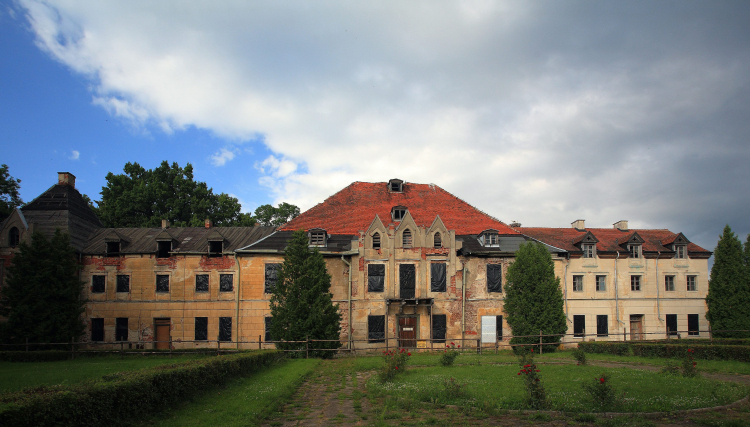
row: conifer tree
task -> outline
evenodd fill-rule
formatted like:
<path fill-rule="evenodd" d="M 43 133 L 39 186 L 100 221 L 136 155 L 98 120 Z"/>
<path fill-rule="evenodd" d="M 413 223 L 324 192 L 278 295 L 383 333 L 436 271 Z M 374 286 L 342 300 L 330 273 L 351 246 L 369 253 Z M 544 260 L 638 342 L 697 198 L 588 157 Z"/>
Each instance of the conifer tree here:
<path fill-rule="evenodd" d="M 742 243 L 728 225 L 726 225 L 714 252 L 714 263 L 710 273 L 709 290 L 706 298 L 707 310 L 706 316 L 716 337 L 749 337 L 750 333 L 744 332 L 722 332 L 733 330 L 750 330 L 750 292 L 747 281 L 747 271 Z"/>
<path fill-rule="evenodd" d="M 326 269 L 325 261 L 317 248 L 310 250 L 307 235 L 302 229 L 294 233 L 291 241 L 285 251 L 284 261 L 278 274 L 275 289 L 270 300 L 272 317 L 271 334 L 274 341 L 303 341 L 307 339 L 334 340 L 330 342 L 319 342 L 311 343 L 311 348 L 320 349 L 335 349 L 340 347 L 340 316 L 338 304 L 332 304 L 331 278 Z M 304 349 L 306 344 L 292 343 L 278 343 L 277 347 L 283 349 Z M 315 357 L 332 357 L 336 352 L 323 350 L 309 352 Z M 304 351 L 292 355 L 304 356 Z"/>
<path fill-rule="evenodd" d="M 84 311 L 85 301 L 81 296 L 84 284 L 77 277 L 78 265 L 67 234 L 63 233 L 58 229 L 50 241 L 40 231 L 32 234 L 31 245 L 21 241 L 19 252 L 13 257 L 8 273 L 7 286 L 3 289 L 0 314 L 7 317 L 3 332 L 3 342 L 22 343 L 28 338 L 30 342 L 47 343 L 68 342 L 81 336 L 85 328 L 81 315 Z"/>
<path fill-rule="evenodd" d="M 538 336 L 540 329 L 545 335 L 554 334 L 564 334 L 567 330 L 566 317 L 564 313 L 564 304 L 559 279 L 555 275 L 553 262 L 550 253 L 543 244 L 535 242 L 530 242 L 522 245 L 516 253 L 515 261 L 508 269 L 507 277 L 508 282 L 504 304 L 504 310 L 507 321 L 513 332 L 514 338 L 511 339 L 511 344 L 531 344 L 540 342 Z M 562 337 L 543 337 L 543 343 L 555 345 L 545 346 L 544 351 L 552 351 L 559 343 Z M 537 337 L 517 338 L 524 335 L 535 335 Z"/>

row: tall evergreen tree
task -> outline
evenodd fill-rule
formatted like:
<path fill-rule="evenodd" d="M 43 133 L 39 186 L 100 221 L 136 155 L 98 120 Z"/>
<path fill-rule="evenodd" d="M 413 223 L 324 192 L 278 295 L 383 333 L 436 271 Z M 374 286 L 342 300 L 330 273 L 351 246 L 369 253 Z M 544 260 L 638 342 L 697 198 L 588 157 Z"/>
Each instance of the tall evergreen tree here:
<path fill-rule="evenodd" d="M 706 316 L 716 337 L 749 337 L 750 333 L 744 332 L 722 332 L 733 330 L 750 330 L 750 290 L 747 285 L 747 271 L 742 243 L 728 225 L 726 225 L 714 252 L 714 263 L 710 273 L 709 290 L 706 298 L 707 310 Z"/>
<path fill-rule="evenodd" d="M 84 311 L 85 301 L 81 296 L 84 284 L 77 277 L 78 266 L 74 251 L 70 245 L 69 237 L 58 229 L 50 241 L 40 231 L 32 234 L 31 245 L 21 241 L 19 252 L 13 257 L 13 263 L 8 270 L 9 277 L 0 302 L 0 314 L 7 317 L 3 332 L 3 341 L 19 343 L 26 341 L 44 343 L 55 342 L 69 342 L 71 338 L 78 339 L 85 329 L 81 316 Z"/>
<path fill-rule="evenodd" d="M 538 334 L 541 330 L 543 334 L 564 334 L 567 330 L 566 317 L 564 313 L 564 303 L 559 280 L 555 275 L 553 262 L 550 253 L 543 244 L 535 242 L 530 242 L 522 245 L 516 253 L 516 258 L 512 265 L 508 268 L 506 294 L 504 302 L 504 310 L 507 321 L 513 332 L 514 336 L 511 340 L 511 344 L 531 344 L 539 342 Z M 560 343 L 561 337 L 544 337 L 542 342 L 553 345 L 545 346 L 545 351 L 551 351 Z M 534 335 L 537 337 L 518 338 L 525 335 Z"/>
<path fill-rule="evenodd" d="M 326 269 L 325 261 L 317 248 L 310 250 L 307 235 L 303 230 L 295 231 L 291 241 L 285 251 L 284 261 L 277 276 L 276 286 L 270 301 L 272 318 L 271 333 L 273 341 L 303 341 L 307 339 L 336 340 L 329 342 L 316 342 L 310 347 L 318 349 L 335 349 L 340 347 L 340 325 L 341 317 L 337 304 L 332 304 L 331 278 Z M 279 343 L 276 347 L 284 349 L 304 349 L 306 345 L 297 343 Z M 312 356 L 325 358 L 334 356 L 334 351 L 313 351 Z"/>

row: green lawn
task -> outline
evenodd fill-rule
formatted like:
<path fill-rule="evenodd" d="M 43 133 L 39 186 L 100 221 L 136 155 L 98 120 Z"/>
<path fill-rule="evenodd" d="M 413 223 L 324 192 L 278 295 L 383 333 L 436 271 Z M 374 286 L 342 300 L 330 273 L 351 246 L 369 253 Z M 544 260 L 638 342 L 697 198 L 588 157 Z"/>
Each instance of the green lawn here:
<path fill-rule="evenodd" d="M 144 423 L 144 425 L 173 426 L 207 426 L 211 425 L 232 426 L 258 425 L 265 416 L 280 408 L 296 390 L 305 378 L 317 368 L 321 361 L 317 359 L 298 359 L 285 361 L 245 378 L 238 379 L 225 387 L 210 391 L 192 401 L 171 409 L 163 415 Z"/>
<path fill-rule="evenodd" d="M 0 362 L 0 393 L 15 391 L 25 388 L 31 387 L 75 384 L 86 380 L 99 378 L 105 375 L 117 372 L 136 370 L 160 365 L 173 364 L 205 357 L 213 357 L 202 355 L 175 355 L 171 357 L 158 355 L 160 356 L 128 356 L 124 358 L 118 356 L 88 357 L 65 361 L 16 363 L 6 362 Z"/>

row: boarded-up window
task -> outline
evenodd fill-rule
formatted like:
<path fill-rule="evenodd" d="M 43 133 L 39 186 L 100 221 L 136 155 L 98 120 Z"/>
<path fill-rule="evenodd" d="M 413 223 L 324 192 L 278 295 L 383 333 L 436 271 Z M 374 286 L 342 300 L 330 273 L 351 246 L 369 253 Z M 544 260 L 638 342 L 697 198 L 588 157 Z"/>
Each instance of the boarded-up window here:
<path fill-rule="evenodd" d="M 198 292 L 208 292 L 209 290 L 209 275 L 205 274 L 199 274 L 197 275 L 196 276 L 196 287 L 195 291 Z"/>
<path fill-rule="evenodd" d="M 370 343 L 385 342 L 385 315 L 372 315 L 368 317 L 368 339 Z"/>
<path fill-rule="evenodd" d="M 446 338 L 447 325 L 446 323 L 447 319 L 446 315 L 432 315 L 432 336 L 433 342 L 438 343 L 444 343 Z"/>
<path fill-rule="evenodd" d="M 102 275 L 96 275 L 92 276 L 92 287 L 91 292 L 94 293 L 103 293 L 105 292 L 105 288 L 106 276 Z"/>
<path fill-rule="evenodd" d="M 268 342 L 273 341 L 271 333 L 272 322 L 273 318 L 271 317 L 265 317 L 264 341 Z"/>
<path fill-rule="evenodd" d="M 597 315 L 597 336 L 602 337 L 608 336 L 608 315 Z"/>
<path fill-rule="evenodd" d="M 156 278 L 156 292 L 162 293 L 165 292 L 169 292 L 169 275 L 157 275 Z"/>
<path fill-rule="evenodd" d="M 502 293 L 502 265 L 498 264 L 487 264 L 487 288 L 488 292 Z"/>
<path fill-rule="evenodd" d="M 116 292 L 121 293 L 125 293 L 129 292 L 129 282 L 130 276 L 128 275 L 117 275 L 117 277 Z"/>
<path fill-rule="evenodd" d="M 411 231 L 407 229 L 403 231 L 402 238 L 403 248 L 411 248 L 412 246 L 412 235 Z"/>
<path fill-rule="evenodd" d="M 104 318 L 91 318 L 91 342 L 100 342 L 104 341 Z"/>
<path fill-rule="evenodd" d="M 372 239 L 372 248 L 375 249 L 380 249 L 381 247 L 381 241 L 380 234 L 376 232 L 376 233 L 373 234 Z"/>
<path fill-rule="evenodd" d="M 220 292 L 229 292 L 233 291 L 233 275 L 231 274 L 220 274 Z"/>
<path fill-rule="evenodd" d="M 385 265 L 381 264 L 368 264 L 368 292 L 384 292 Z"/>
<path fill-rule="evenodd" d="M 232 317 L 219 317 L 219 341 L 232 341 Z"/>
<path fill-rule="evenodd" d="M 265 286 L 264 293 L 273 293 L 276 285 L 278 272 L 281 268 L 281 264 L 273 263 L 275 264 L 265 264 Z"/>
<path fill-rule="evenodd" d="M 195 329 L 194 340 L 199 341 L 208 340 L 208 317 L 195 317 Z"/>
<path fill-rule="evenodd" d="M 495 343 L 498 338 L 497 326 L 498 328 L 498 317 L 503 318 L 500 316 L 481 316 L 481 343 Z M 499 323 L 502 324 L 502 319 Z M 499 336 L 502 337 L 502 332 Z"/>
<path fill-rule="evenodd" d="M 677 335 L 678 328 L 677 321 L 677 315 L 675 314 L 666 314 L 666 322 L 667 334 L 670 335 Z"/>
<path fill-rule="evenodd" d="M 699 315 L 697 314 L 688 314 L 688 335 L 699 335 Z"/>
<path fill-rule="evenodd" d="M 446 263 L 431 263 L 431 292 L 446 292 Z"/>
<path fill-rule="evenodd" d="M 323 231 L 315 231 L 310 233 L 310 246 L 324 247 L 326 242 L 326 233 Z"/>
<path fill-rule="evenodd" d="M 415 272 L 415 264 L 400 264 L 399 269 L 400 297 L 404 299 L 410 299 L 415 298 L 415 285 L 416 281 Z"/>
<path fill-rule="evenodd" d="M 116 341 L 128 341 L 128 318 L 116 318 Z"/>
<path fill-rule="evenodd" d="M 574 336 L 579 337 L 583 337 L 585 334 L 585 315 L 575 315 L 573 316 L 574 330 Z"/>

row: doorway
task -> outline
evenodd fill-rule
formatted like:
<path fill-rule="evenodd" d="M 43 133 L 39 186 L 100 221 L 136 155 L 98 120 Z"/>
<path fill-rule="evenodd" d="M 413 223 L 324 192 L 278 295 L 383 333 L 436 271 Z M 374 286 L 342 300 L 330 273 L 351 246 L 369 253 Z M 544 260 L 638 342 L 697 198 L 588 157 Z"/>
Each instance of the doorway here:
<path fill-rule="evenodd" d="M 155 349 L 170 349 L 170 345 L 171 337 L 170 339 L 171 318 L 160 318 L 154 319 L 155 337 Z"/>
<path fill-rule="evenodd" d="M 630 315 L 630 326 L 631 332 L 630 336 L 631 340 L 644 340 L 643 319 L 643 315 Z"/>
<path fill-rule="evenodd" d="M 410 317 L 398 317 L 399 331 L 399 347 L 404 348 L 412 348 L 416 347 L 417 331 L 417 316 L 412 316 Z"/>

